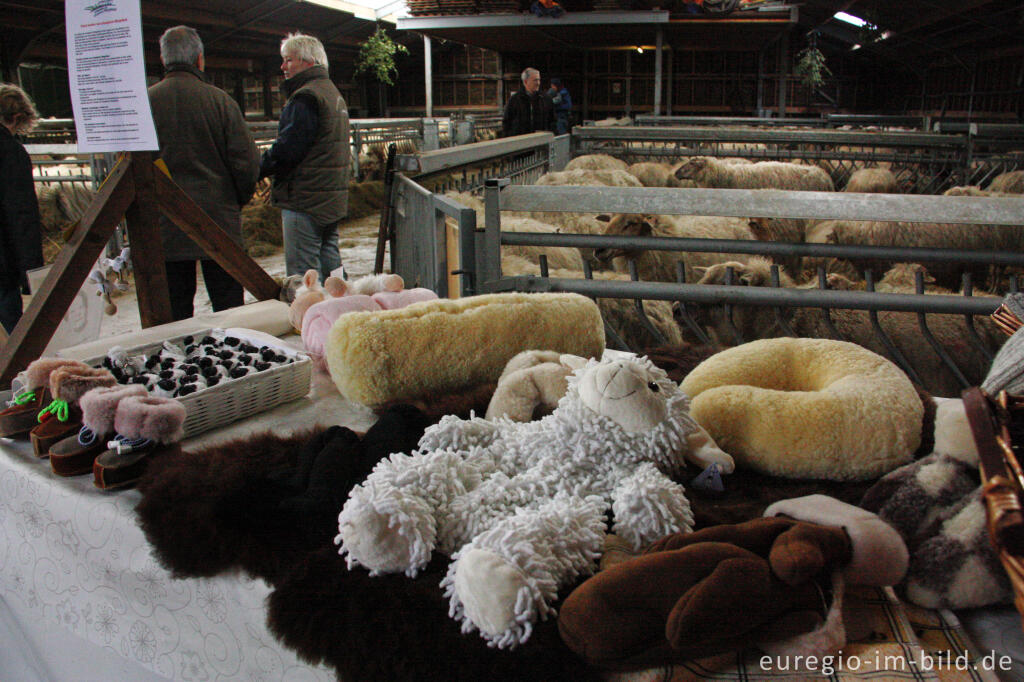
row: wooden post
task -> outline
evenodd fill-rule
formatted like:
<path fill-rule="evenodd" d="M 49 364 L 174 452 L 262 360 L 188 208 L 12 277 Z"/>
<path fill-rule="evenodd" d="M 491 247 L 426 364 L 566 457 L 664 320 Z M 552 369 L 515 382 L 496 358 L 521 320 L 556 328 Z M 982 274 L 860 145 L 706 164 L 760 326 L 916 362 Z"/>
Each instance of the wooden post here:
<path fill-rule="evenodd" d="M 82 217 L 63 250 L 59 253 L 48 274 L 0 353 L 0 385 L 8 385 L 17 374 L 42 354 L 97 259 L 134 198 L 135 194 L 130 160 L 122 160 L 113 169 Z"/>
<path fill-rule="evenodd" d="M 9 384 L 14 377 L 42 354 L 100 254 L 122 218 L 127 217 L 135 280 L 142 325 L 146 327 L 170 321 L 171 317 L 167 278 L 158 221 L 160 210 L 198 244 L 231 275 L 260 300 L 278 298 L 280 286 L 241 250 L 228 236 L 187 194 L 162 172 L 156 172 L 151 152 L 135 152 L 119 161 L 97 192 L 18 324 L 0 350 L 0 385 Z"/>
<path fill-rule="evenodd" d="M 162 243 L 157 196 L 154 184 L 155 169 L 152 152 L 134 152 L 132 156 L 132 175 L 135 186 L 135 199 L 125 213 L 141 324 L 145 328 L 173 321 Z"/>

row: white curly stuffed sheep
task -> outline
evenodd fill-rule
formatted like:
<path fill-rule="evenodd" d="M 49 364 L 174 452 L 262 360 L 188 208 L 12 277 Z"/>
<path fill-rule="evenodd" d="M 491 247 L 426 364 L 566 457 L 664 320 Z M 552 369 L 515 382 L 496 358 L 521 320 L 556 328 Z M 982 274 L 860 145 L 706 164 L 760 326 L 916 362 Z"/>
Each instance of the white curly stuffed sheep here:
<path fill-rule="evenodd" d="M 733 462 L 688 414 L 689 399 L 664 373 L 644 357 L 590 362 L 578 357 L 579 364 L 555 412 L 536 422 L 445 418 L 427 430 L 413 454 L 394 454 L 379 463 L 365 482 L 355 487 L 339 516 L 339 533 L 335 540 L 351 568 L 361 564 L 373 574 L 403 572 L 412 577 L 428 563 L 434 548 L 452 556 L 449 570 L 441 585 L 450 601 L 450 615 L 461 621 L 464 633 L 478 629 L 491 646 L 512 647 L 529 639 L 535 619 L 549 617 L 558 590 L 580 575 L 593 572 L 603 544 L 606 511 L 614 512 L 614 532 L 638 547 L 670 533 L 691 530 L 693 520 L 683 487 L 666 476 L 683 468 L 685 456 L 704 467 L 715 462 L 724 473 L 732 472 Z"/>

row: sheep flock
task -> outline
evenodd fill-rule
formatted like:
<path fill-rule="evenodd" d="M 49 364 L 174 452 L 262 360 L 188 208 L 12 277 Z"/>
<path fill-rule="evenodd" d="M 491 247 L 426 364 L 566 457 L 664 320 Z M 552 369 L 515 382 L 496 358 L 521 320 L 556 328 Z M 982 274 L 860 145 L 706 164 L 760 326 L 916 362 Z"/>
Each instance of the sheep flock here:
<path fill-rule="evenodd" d="M 988 317 L 882 311 L 874 315 L 863 310 L 845 309 L 697 306 L 692 303 L 598 299 L 612 342 L 620 340 L 633 350 L 711 343 L 719 348 L 765 337 L 791 335 L 852 340 L 897 362 L 924 389 L 937 396 L 957 396 L 963 387 L 980 383 L 1005 336 Z M 580 279 L 586 266 L 594 280 L 630 280 L 631 266 L 641 281 L 803 288 L 908 293 L 942 295 L 1000 296 L 1006 292 L 1013 269 L 952 262 L 908 263 L 879 259 L 810 258 L 790 255 L 771 257 L 731 253 L 503 246 L 501 264 L 504 276 L 540 275 L 540 254 L 547 256 L 550 277 Z M 1024 252 L 1024 226 L 1000 226 L 864 221 L 642 214 L 598 215 L 574 212 L 507 212 L 502 213 L 502 231 L 595 234 L 811 244 L 865 245 Z M 830 175 L 817 165 L 736 158 L 688 157 L 671 162 L 647 160 L 629 164 L 605 153 L 574 157 L 562 171 L 546 173 L 535 184 L 604 187 L 718 188 L 899 194 L 899 184 L 889 167 L 855 168 L 844 185 L 836 188 Z M 1024 171 L 1013 171 L 996 177 L 987 187 L 954 187 L 945 193 L 951 196 L 1010 196 L 1024 194 Z M 457 201 L 476 209 L 482 227 L 483 203 L 471 194 L 451 194 Z M 945 349 L 945 359 L 924 338 L 928 335 Z M 706 332 L 701 338 L 693 332 L 694 323 Z"/>

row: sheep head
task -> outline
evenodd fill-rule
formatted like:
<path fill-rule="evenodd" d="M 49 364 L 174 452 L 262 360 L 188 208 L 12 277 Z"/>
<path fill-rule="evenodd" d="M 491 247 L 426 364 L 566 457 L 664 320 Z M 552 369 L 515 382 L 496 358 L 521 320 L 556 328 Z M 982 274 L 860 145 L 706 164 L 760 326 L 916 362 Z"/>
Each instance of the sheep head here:
<path fill-rule="evenodd" d="M 732 268 L 734 275 L 733 283 L 748 286 L 771 286 L 771 262 L 767 259 L 753 256 L 747 264 L 737 261 L 728 261 L 705 267 L 695 267 L 694 272 L 701 276 L 697 284 L 711 284 L 722 285 L 726 284 L 728 268 Z M 794 285 L 791 279 L 785 272 L 779 271 L 780 286 L 788 287 Z"/>
<path fill-rule="evenodd" d="M 597 220 L 606 223 L 603 233 L 607 235 L 626 236 L 651 236 L 657 221 L 657 217 L 647 214 L 617 214 L 611 217 L 604 215 L 597 216 Z M 615 258 L 633 254 L 634 250 L 614 248 L 603 248 L 595 250 L 594 257 L 602 263 L 609 263 Z"/>
<path fill-rule="evenodd" d="M 675 176 L 677 180 L 695 180 L 709 165 L 709 159 L 706 157 L 694 157 L 681 164 L 675 171 Z"/>
<path fill-rule="evenodd" d="M 755 217 L 748 219 L 748 226 L 755 238 L 761 241 L 772 241 L 771 233 L 769 229 L 770 218 Z"/>

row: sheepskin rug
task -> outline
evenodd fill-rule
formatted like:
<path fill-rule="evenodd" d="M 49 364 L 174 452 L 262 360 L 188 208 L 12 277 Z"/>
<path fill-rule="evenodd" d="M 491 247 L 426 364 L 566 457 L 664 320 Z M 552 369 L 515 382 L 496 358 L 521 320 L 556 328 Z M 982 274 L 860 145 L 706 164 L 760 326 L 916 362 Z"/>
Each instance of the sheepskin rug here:
<path fill-rule="evenodd" d="M 315 427 L 287 437 L 264 433 L 154 460 L 137 486 L 142 496 L 135 512 L 159 562 L 177 577 L 207 577 L 238 570 L 264 579 L 275 588 L 268 600 L 268 621 L 272 632 L 308 662 L 335 665 L 340 680 L 445 680 L 598 679 L 560 640 L 554 620 L 539 624 L 530 643 L 512 652 L 491 649 L 481 638 L 461 635 L 458 624 L 448 616 L 448 605 L 439 586 L 448 559 L 438 556 L 415 581 L 400 575 L 371 578 L 364 572 L 349 572 L 333 544 L 340 501 L 331 512 L 310 514 L 295 502 L 308 501 L 317 484 L 326 480 L 337 488 L 332 499 L 344 500 L 353 484 L 362 480 L 376 461 L 389 453 L 413 449 L 431 419 L 409 406 L 391 406 L 361 440 L 340 427 Z M 323 452 L 313 452 L 322 442 L 332 449 L 327 460 L 343 463 L 339 471 L 325 472 Z M 304 469 L 308 482 L 297 475 Z"/>
<path fill-rule="evenodd" d="M 720 352 L 699 365 L 682 381 L 682 389 L 692 397 L 691 413 L 725 451 L 736 457 L 738 467 L 749 467 L 759 472 L 793 478 L 813 478 L 833 480 L 864 480 L 875 478 L 909 462 L 920 444 L 924 410 L 917 391 L 905 374 L 890 361 L 853 343 L 825 339 L 777 338 L 755 341 Z"/>
<path fill-rule="evenodd" d="M 339 318 L 327 336 L 326 357 L 330 374 L 342 395 L 352 401 L 373 406 L 396 400 L 413 399 L 428 394 L 496 382 L 508 360 L 521 351 L 534 349 L 549 350 L 586 357 L 601 357 L 605 346 L 603 322 L 596 302 L 577 294 L 531 294 L 511 293 L 481 295 L 456 300 L 438 299 L 394 310 L 350 313 Z"/>

